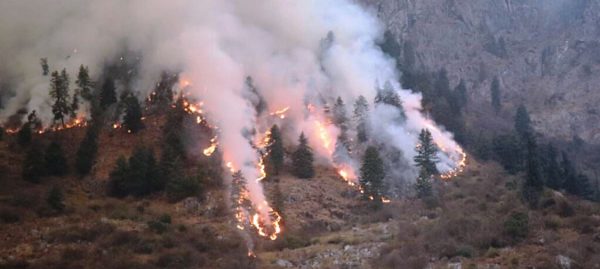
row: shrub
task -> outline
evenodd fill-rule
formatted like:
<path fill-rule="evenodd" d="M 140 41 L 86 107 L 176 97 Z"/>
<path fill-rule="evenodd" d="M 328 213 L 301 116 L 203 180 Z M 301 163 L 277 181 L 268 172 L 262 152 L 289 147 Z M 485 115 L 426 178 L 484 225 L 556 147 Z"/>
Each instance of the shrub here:
<path fill-rule="evenodd" d="M 168 224 L 165 223 L 160 221 L 152 220 L 154 221 L 149 221 L 147 224 L 149 229 L 154 232 L 160 234 L 161 234 L 167 231 L 168 227 Z"/>
<path fill-rule="evenodd" d="M 504 226 L 504 230 L 506 234 L 516 241 L 519 241 L 527 237 L 529 230 L 528 226 L 529 222 L 528 215 L 522 212 L 515 212 L 505 221 Z"/>
<path fill-rule="evenodd" d="M 61 212 L 63 211 L 65 207 L 64 202 L 64 196 L 62 192 L 59 188 L 55 186 L 48 192 L 47 196 L 46 201 L 51 208 L 57 211 Z"/>
<path fill-rule="evenodd" d="M 168 214 L 164 214 L 160 216 L 158 220 L 163 223 L 167 224 L 171 224 L 171 216 Z"/>
<path fill-rule="evenodd" d="M 18 211 L 12 209 L 6 208 L 0 208 L 0 221 L 4 223 L 15 223 L 20 221 L 21 220 L 21 216 L 18 213 Z"/>

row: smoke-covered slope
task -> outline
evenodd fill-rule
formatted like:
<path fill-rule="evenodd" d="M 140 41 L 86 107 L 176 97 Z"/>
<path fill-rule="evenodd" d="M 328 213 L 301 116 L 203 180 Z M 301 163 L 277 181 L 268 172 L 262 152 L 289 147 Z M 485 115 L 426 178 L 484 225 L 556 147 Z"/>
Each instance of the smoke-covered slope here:
<path fill-rule="evenodd" d="M 448 70 L 452 86 L 456 85 L 461 78 L 466 80 L 470 97 L 482 107 L 489 105 L 491 80 L 496 76 L 500 79 L 502 87 L 502 99 L 506 109 L 511 111 L 519 104 L 524 103 L 532 113 L 535 129 L 553 138 L 570 139 L 576 134 L 588 142 L 600 143 L 600 131 L 596 123 L 600 121 L 600 115 L 597 106 L 600 99 L 598 92 L 600 65 L 600 2 L 580 0 L 522 1 L 509 0 L 501 1 L 465 1 L 443 0 L 409 1 L 361 0 L 364 4 L 375 10 L 389 30 L 393 32 L 401 43 L 410 42 L 415 47 L 417 63 L 422 68 L 434 71 L 444 67 Z M 506 114 L 504 118 L 510 118 L 513 114 Z"/>

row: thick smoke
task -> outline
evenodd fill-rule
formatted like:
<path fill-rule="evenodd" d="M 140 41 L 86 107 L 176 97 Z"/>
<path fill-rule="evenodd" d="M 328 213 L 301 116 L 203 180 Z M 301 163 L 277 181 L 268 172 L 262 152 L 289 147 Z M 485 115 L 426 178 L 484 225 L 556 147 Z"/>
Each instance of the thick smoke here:
<path fill-rule="evenodd" d="M 49 78 L 42 76 L 39 59 L 47 56 L 51 70 L 66 69 L 74 77 L 80 64 L 88 65 L 92 74 L 98 77 L 106 63 L 124 56 L 123 51 L 134 51 L 140 57 L 139 76 L 132 87 L 141 96 L 147 96 L 162 70 L 182 70 L 180 76 L 191 82 L 187 88 L 193 96 L 205 102 L 204 110 L 211 124 L 219 128 L 219 144 L 225 159 L 241 170 L 247 181 L 253 203 L 258 206 L 265 200 L 260 183 L 254 179 L 260 177 L 256 167 L 258 155 L 248 141 L 254 139 L 251 134 L 263 132 L 271 124 L 280 120 L 258 113 L 248 93 L 246 77 L 252 77 L 259 98 L 264 99 L 271 111 L 289 107 L 285 122 L 288 141 L 295 141 L 301 132 L 305 132 L 313 148 L 325 161 L 330 161 L 338 130 L 330 124 L 324 128 L 332 141 L 330 147 L 325 147 L 316 122 L 327 124 L 323 109 L 340 96 L 350 106 L 360 94 L 367 98 L 371 106 L 371 138 L 399 151 L 406 167 L 394 174 L 408 179 L 416 174 L 411 164 L 418 133 L 423 128 L 431 129 L 435 140 L 443 146 L 448 154 L 441 154 L 440 170 L 445 171 L 455 168 L 460 149 L 450 134 L 442 131 L 421 114 L 420 95 L 400 88 L 394 62 L 383 54 L 376 44 L 383 30 L 373 14 L 351 0 L 263 1 L 231 0 L 133 0 L 129 1 L 109 0 L 84 1 L 72 0 L 32 1 L 0 1 L 0 62 L 0 84 L 2 105 L 0 120 L 5 120 L 19 109 L 37 110 L 46 123 L 50 122 Z M 387 106 L 372 107 L 378 82 L 390 81 L 402 99 L 407 118 L 404 123 L 396 123 Z"/>

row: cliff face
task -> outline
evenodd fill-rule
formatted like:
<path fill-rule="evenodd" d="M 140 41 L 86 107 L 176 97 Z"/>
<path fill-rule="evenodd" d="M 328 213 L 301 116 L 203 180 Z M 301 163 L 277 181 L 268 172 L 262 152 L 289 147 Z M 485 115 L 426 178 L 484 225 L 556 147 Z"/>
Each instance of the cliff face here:
<path fill-rule="evenodd" d="M 600 0 L 471 0 L 467 1 L 451 0 L 361 0 L 365 5 L 374 10 L 400 43 L 410 42 L 415 49 L 417 66 L 432 71 L 445 67 L 448 71 L 452 85 L 456 85 L 461 78 L 467 82 L 469 94 L 474 106 L 489 106 L 491 82 L 495 75 L 500 79 L 502 87 L 503 115 L 510 118 L 514 107 L 522 103 L 529 109 L 536 129 L 552 138 L 570 139 L 576 134 L 588 142 L 600 145 L 600 11 Z"/>

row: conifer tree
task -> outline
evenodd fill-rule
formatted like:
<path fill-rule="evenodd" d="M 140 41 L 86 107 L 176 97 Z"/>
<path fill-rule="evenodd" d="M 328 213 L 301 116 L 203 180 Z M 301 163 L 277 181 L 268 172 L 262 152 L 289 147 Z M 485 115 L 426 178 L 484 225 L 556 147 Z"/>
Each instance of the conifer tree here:
<path fill-rule="evenodd" d="M 277 183 L 275 186 L 274 190 L 272 195 L 273 207 L 281 216 L 284 216 L 285 207 L 284 204 L 284 196 L 282 192 L 279 184 Z"/>
<path fill-rule="evenodd" d="M 526 140 L 527 155 L 526 158 L 526 175 L 525 182 L 523 186 L 522 194 L 525 201 L 527 201 L 530 206 L 531 207 L 535 208 L 539 201 L 539 197 L 543 188 L 543 180 L 540 173 L 538 159 L 537 146 L 535 138 L 532 133 L 528 133 L 525 138 Z"/>
<path fill-rule="evenodd" d="M 128 166 L 126 158 L 124 156 L 120 156 L 117 160 L 115 167 L 110 173 L 109 178 L 108 190 L 108 194 L 115 197 L 123 197 L 127 196 L 128 192 L 127 188 L 128 174 Z"/>
<path fill-rule="evenodd" d="M 416 164 L 420 169 L 424 169 L 431 175 L 435 175 L 440 173 L 438 171 L 435 163 L 439 162 L 439 158 L 437 156 L 438 148 L 433 141 L 432 135 L 428 129 L 422 129 L 422 130 L 419 136 L 419 141 L 416 148 L 417 155 L 413 158 Z"/>
<path fill-rule="evenodd" d="M 273 125 L 271 129 L 270 128 L 269 145 L 267 146 L 268 158 L 268 166 L 272 168 L 275 175 L 278 175 L 284 163 L 284 151 L 282 137 L 279 129 L 277 125 Z"/>
<path fill-rule="evenodd" d="M 46 201 L 51 208 L 57 211 L 61 212 L 64 210 L 65 206 L 64 201 L 64 197 L 63 193 L 60 188 L 59 188 L 55 186 L 51 188 L 46 197 Z"/>
<path fill-rule="evenodd" d="M 455 98 L 457 102 L 458 107 L 461 109 L 465 107 L 467 105 L 468 101 L 468 97 L 467 92 L 465 80 L 461 79 L 458 85 L 455 87 L 454 92 Z"/>
<path fill-rule="evenodd" d="M 501 135 L 493 138 L 492 145 L 493 149 L 496 158 L 505 169 L 511 174 L 515 174 L 523 170 L 523 165 L 526 158 L 526 151 L 523 149 L 527 147 L 526 146 L 521 139 L 520 139 L 515 135 L 512 134 L 508 135 Z"/>
<path fill-rule="evenodd" d="M 423 167 L 421 167 L 419 171 L 419 174 L 415 184 L 415 188 L 417 193 L 418 198 L 423 198 L 428 197 L 432 195 L 432 183 L 431 179 L 432 175 L 430 174 L 428 170 Z"/>
<path fill-rule="evenodd" d="M 164 71 L 161 73 L 161 77 L 154 91 L 150 97 L 150 103 L 156 105 L 161 109 L 166 108 L 173 102 L 174 95 L 173 90 L 174 85 L 179 81 L 179 76 L 176 74 L 171 74 Z"/>
<path fill-rule="evenodd" d="M 299 138 L 299 145 L 295 152 L 293 153 L 292 158 L 295 176 L 305 179 L 312 178 L 315 173 L 313 165 L 313 155 L 312 150 L 309 146 L 306 138 L 303 132 Z"/>
<path fill-rule="evenodd" d="M 541 165 L 543 173 L 545 180 L 545 184 L 549 187 L 556 190 L 560 190 L 563 184 L 561 174 L 560 165 L 558 161 L 558 156 L 556 148 L 552 144 L 548 144 L 544 150 L 544 154 L 540 155 L 543 161 Z"/>
<path fill-rule="evenodd" d="M 79 70 L 76 82 L 78 88 L 77 88 L 79 93 L 82 98 L 88 101 L 92 101 L 93 91 L 93 84 L 90 77 L 88 67 L 86 66 L 81 65 L 79 69 Z"/>
<path fill-rule="evenodd" d="M 40 60 L 40 64 L 42 68 L 42 74 L 43 76 L 47 76 L 49 72 L 49 67 L 47 58 L 41 58 Z"/>
<path fill-rule="evenodd" d="M 525 106 L 521 104 L 518 108 L 515 116 L 514 123 L 514 127 L 516 132 L 523 138 L 531 132 L 530 119 L 529 114 Z"/>
<path fill-rule="evenodd" d="M 46 148 L 45 159 L 45 165 L 48 175 L 57 176 L 61 176 L 66 174 L 68 169 L 67 166 L 67 161 L 61 146 L 57 142 L 53 142 Z"/>
<path fill-rule="evenodd" d="M 98 148 L 97 140 L 99 133 L 99 128 L 93 123 L 87 130 L 84 138 L 80 144 L 79 148 L 76 154 L 76 160 L 75 164 L 77 172 L 81 175 L 86 175 L 90 172 L 92 168 L 97 154 Z"/>
<path fill-rule="evenodd" d="M 45 168 L 44 161 L 44 156 L 42 151 L 39 145 L 33 144 L 29 149 L 26 154 L 23 164 L 22 171 L 22 177 L 27 181 L 34 183 L 39 183 L 41 179 L 45 172 L 44 169 Z"/>
<path fill-rule="evenodd" d="M 398 121 L 405 121 L 406 117 L 402 103 L 402 101 L 390 82 L 386 81 L 384 84 L 384 87 L 377 90 L 377 94 L 375 98 L 375 104 L 386 104 L 397 108 L 399 113 L 398 117 Z"/>
<path fill-rule="evenodd" d="M 30 122 L 28 121 L 23 124 L 19 130 L 17 134 L 17 141 L 20 146 L 24 147 L 30 144 L 32 139 L 32 127 Z"/>
<path fill-rule="evenodd" d="M 109 194 L 118 197 L 122 197 L 130 195 L 141 197 L 164 189 L 166 183 L 164 178 L 160 176 L 160 172 L 152 151 L 147 148 L 137 148 L 127 162 L 123 157 L 118 159 L 115 168 L 110 175 L 109 190 Z"/>
<path fill-rule="evenodd" d="M 375 147 L 371 146 L 366 149 L 365 154 L 363 158 L 363 162 L 360 171 L 360 184 L 365 198 L 371 198 L 375 201 L 381 201 L 381 196 L 383 193 L 383 180 L 385 176 L 385 171 L 383 161 L 380 157 L 379 152 Z"/>
<path fill-rule="evenodd" d="M 71 107 L 68 100 L 69 99 L 69 95 L 68 91 L 69 87 L 69 79 L 65 69 L 63 69 L 60 74 L 57 70 L 51 73 L 51 82 L 50 95 L 54 100 L 54 104 L 52 105 L 52 109 L 54 116 L 55 121 L 59 120 L 64 127 L 64 120 L 65 116 L 71 114 Z"/>
<path fill-rule="evenodd" d="M 447 76 L 447 71 L 445 68 L 441 68 L 443 69 L 440 69 L 437 75 L 437 77 L 434 83 L 434 89 L 436 93 L 436 95 L 447 98 L 450 96 L 450 85 L 449 80 Z"/>
<path fill-rule="evenodd" d="M 183 172 L 183 166 L 180 160 L 176 159 L 172 165 L 169 174 L 168 178 L 162 179 L 167 182 L 165 189 L 167 196 L 172 202 L 176 202 L 188 197 L 192 197 L 200 195 L 201 190 L 200 173 L 194 176 L 186 176 Z"/>
<path fill-rule="evenodd" d="M 127 128 L 130 133 L 136 133 L 145 127 L 142 121 L 142 110 L 139 102 L 137 98 L 130 93 L 125 100 L 126 107 L 125 108 L 125 114 L 123 120 L 123 125 Z"/>
<path fill-rule="evenodd" d="M 500 111 L 502 106 L 501 101 L 501 95 L 499 78 L 495 77 L 492 82 L 490 87 L 491 93 L 491 102 L 492 106 L 494 109 L 494 111 L 498 112 Z"/>
<path fill-rule="evenodd" d="M 107 77 L 104 81 L 101 89 L 100 96 L 100 106 L 103 110 L 107 108 L 111 105 L 117 102 L 116 89 L 116 87 L 113 79 L 109 77 Z"/>
<path fill-rule="evenodd" d="M 368 139 L 367 120 L 369 108 L 367 100 L 364 96 L 360 95 L 355 102 L 354 107 L 354 119 L 356 123 L 357 140 L 361 143 L 365 143 Z"/>

